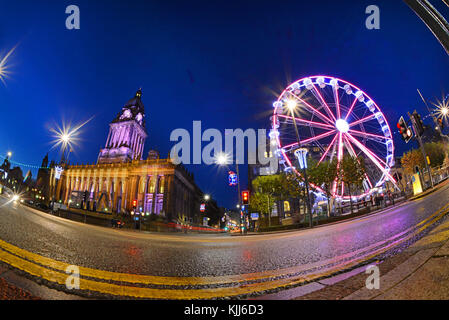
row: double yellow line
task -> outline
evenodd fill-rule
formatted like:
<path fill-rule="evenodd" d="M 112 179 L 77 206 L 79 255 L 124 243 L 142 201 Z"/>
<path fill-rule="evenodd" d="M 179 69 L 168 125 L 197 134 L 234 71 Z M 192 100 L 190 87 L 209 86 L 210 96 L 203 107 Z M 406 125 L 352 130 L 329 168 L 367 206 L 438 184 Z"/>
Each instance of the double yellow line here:
<path fill-rule="evenodd" d="M 108 295 L 152 299 L 207 299 L 253 295 L 262 292 L 299 285 L 320 279 L 351 268 L 368 261 L 415 236 L 443 217 L 449 207 L 449 202 L 427 218 L 416 225 L 392 237 L 351 253 L 336 258 L 296 267 L 245 274 L 211 277 L 169 277 L 131 274 L 107 271 L 83 267 L 79 267 L 80 277 L 80 290 L 86 290 Z M 0 260 L 31 275 L 42 278 L 50 282 L 65 285 L 68 276 L 65 272 L 70 264 L 41 256 L 0 240 Z M 194 289 L 183 289 L 182 286 L 199 287 Z M 320 273 L 312 273 L 319 268 Z M 162 286 L 162 288 L 154 288 L 154 286 Z M 218 286 L 211 289 L 211 285 Z"/>

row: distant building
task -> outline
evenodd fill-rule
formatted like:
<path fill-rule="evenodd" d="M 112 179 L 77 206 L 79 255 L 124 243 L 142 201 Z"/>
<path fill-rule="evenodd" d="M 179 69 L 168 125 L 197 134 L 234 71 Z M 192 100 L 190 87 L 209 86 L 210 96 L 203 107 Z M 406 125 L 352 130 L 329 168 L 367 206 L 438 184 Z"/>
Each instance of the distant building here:
<path fill-rule="evenodd" d="M 48 152 L 42 160 L 41 166 L 38 170 L 35 186 L 33 195 L 36 200 L 36 194 L 39 198 L 40 201 L 41 196 L 46 204 L 50 199 L 50 167 L 54 167 L 54 162 L 52 161 L 49 168 L 49 163 Z"/>

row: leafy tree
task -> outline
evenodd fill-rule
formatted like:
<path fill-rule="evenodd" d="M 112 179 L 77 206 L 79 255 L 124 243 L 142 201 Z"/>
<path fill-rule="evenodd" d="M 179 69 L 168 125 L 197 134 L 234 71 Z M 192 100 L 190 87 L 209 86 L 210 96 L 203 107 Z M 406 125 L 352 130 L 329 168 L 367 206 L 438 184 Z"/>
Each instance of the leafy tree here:
<path fill-rule="evenodd" d="M 421 149 L 413 149 L 405 153 L 404 153 L 401 159 L 401 164 L 406 174 L 411 175 L 415 173 L 417 166 L 422 173 L 422 169 L 426 167 L 426 163 L 427 159 L 424 159 Z M 440 167 L 444 164 L 447 157 L 448 156 L 447 147 L 444 143 L 438 142 L 433 142 L 429 143 L 424 143 L 424 149 L 426 154 L 429 158 L 431 167 L 434 168 Z"/>
<path fill-rule="evenodd" d="M 436 167 L 440 167 L 443 163 L 447 153 L 447 149 L 443 143 L 432 142 L 430 143 L 425 143 L 424 146 L 425 151 L 430 160 L 430 166 L 434 168 Z"/>
<path fill-rule="evenodd" d="M 271 175 L 267 176 L 260 176 L 253 180 L 252 182 L 255 192 L 253 196 L 253 200 L 251 204 L 254 209 L 262 212 L 267 213 L 269 226 L 271 226 L 271 214 L 273 206 L 276 201 L 285 199 L 288 195 L 288 191 L 284 188 L 285 181 L 281 175 Z M 254 203 L 254 198 L 257 200 Z M 266 200 L 263 200 L 265 196 Z"/>
<path fill-rule="evenodd" d="M 334 182 L 337 177 L 337 160 L 335 157 L 332 161 L 328 160 L 317 163 L 311 163 L 308 170 L 308 174 L 310 182 L 317 186 L 321 187 L 325 193 L 327 198 L 328 206 L 328 215 L 331 211 L 330 203 L 330 199 L 332 196 L 332 187 Z"/>
<path fill-rule="evenodd" d="M 401 164 L 405 171 L 405 173 L 411 175 L 415 173 L 415 167 L 417 166 L 421 169 L 426 166 L 425 165 L 425 164 L 423 156 L 421 151 L 417 149 L 412 149 L 414 150 L 411 150 L 406 153 L 404 153 L 401 159 Z"/>
<path fill-rule="evenodd" d="M 304 179 L 291 171 L 286 173 L 281 173 L 281 180 L 284 187 L 285 193 L 282 200 L 287 200 L 291 198 L 298 200 L 298 207 L 302 206 L 301 205 L 301 201 L 305 199 L 305 188 L 301 183 Z"/>
<path fill-rule="evenodd" d="M 270 199 L 266 194 L 259 192 L 255 192 L 251 197 L 251 210 L 257 211 L 258 212 L 266 217 L 270 216 L 270 209 L 272 205 L 272 203 L 270 203 Z"/>
<path fill-rule="evenodd" d="M 351 187 L 359 188 L 363 186 L 363 182 L 365 178 L 366 171 L 363 157 L 354 158 L 348 154 L 345 154 L 341 162 L 340 167 L 338 174 L 340 179 L 348 189 L 350 199 L 350 203 L 351 213 L 353 213 L 352 195 L 352 191 L 355 190 Z"/>

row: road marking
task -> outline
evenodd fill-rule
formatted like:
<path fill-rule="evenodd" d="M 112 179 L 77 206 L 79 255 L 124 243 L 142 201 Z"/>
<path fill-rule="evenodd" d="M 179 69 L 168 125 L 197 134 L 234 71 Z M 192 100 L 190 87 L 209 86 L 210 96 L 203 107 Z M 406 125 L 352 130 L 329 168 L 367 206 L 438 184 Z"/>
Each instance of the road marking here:
<path fill-rule="evenodd" d="M 308 282 L 327 277 L 333 274 L 358 265 L 369 260 L 410 239 L 446 215 L 445 209 L 449 208 L 449 202 L 433 214 L 416 225 L 397 235 L 381 242 L 391 241 L 413 229 L 421 227 L 403 238 L 392 242 L 386 246 L 368 253 L 364 256 L 329 267 L 317 274 L 297 276 L 291 276 L 283 279 L 269 280 L 270 277 L 285 275 L 285 271 L 294 269 L 292 268 L 255 273 L 218 277 L 208 277 L 204 278 L 194 277 L 165 277 L 125 274 L 80 267 L 80 276 L 102 280 L 108 280 L 144 284 L 160 284 L 168 286 L 180 285 L 229 284 L 235 285 L 230 287 L 191 289 L 154 289 L 107 283 L 84 278 L 80 279 L 81 290 L 88 290 L 108 294 L 141 298 L 168 299 L 205 299 L 246 295 L 268 290 L 276 289 L 303 284 Z M 41 256 L 22 249 L 0 240 L 0 260 L 14 267 L 32 275 L 60 284 L 64 284 L 67 276 L 64 272 L 69 264 Z M 268 281 L 246 284 L 242 284 L 238 282 L 264 279 Z"/>

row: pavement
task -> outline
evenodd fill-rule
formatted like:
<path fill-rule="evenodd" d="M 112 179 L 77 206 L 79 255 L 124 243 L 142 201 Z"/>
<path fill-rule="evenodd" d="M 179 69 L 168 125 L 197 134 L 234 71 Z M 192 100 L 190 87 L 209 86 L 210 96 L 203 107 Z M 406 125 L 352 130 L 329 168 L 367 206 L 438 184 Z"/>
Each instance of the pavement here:
<path fill-rule="evenodd" d="M 262 299 L 322 300 L 449 300 L 449 217 L 445 217 L 441 223 L 423 237 L 404 250 L 391 257 L 381 261 L 376 261 L 348 272 L 312 283 L 277 294 L 263 296 Z M 375 264 L 379 269 L 380 280 L 378 289 L 368 289 L 366 285 L 367 280 L 371 273 L 367 273 L 367 267 Z"/>

